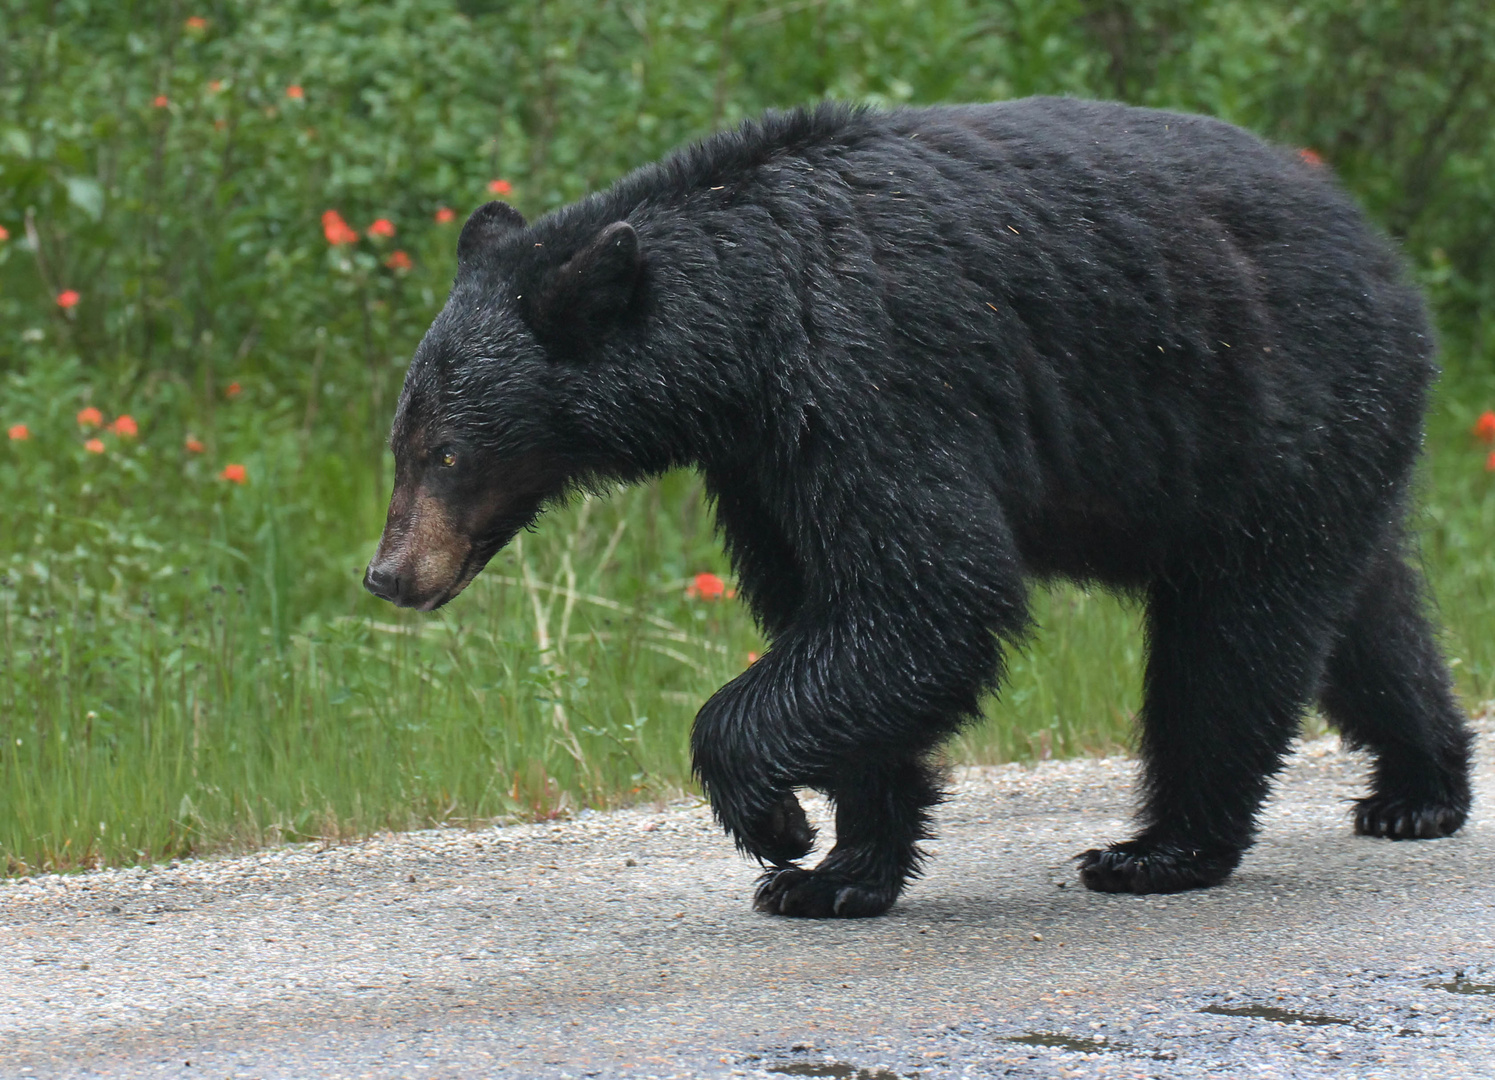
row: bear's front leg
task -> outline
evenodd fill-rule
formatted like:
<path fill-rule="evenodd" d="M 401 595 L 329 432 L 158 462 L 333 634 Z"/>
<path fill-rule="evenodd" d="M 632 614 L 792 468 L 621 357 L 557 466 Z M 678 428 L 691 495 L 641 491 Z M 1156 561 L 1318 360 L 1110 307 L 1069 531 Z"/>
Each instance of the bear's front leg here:
<path fill-rule="evenodd" d="M 933 772 L 921 761 L 906 760 L 879 767 L 864 764 L 845 771 L 827 786 L 836 808 L 837 844 L 814 870 L 793 867 L 770 870 L 760 881 L 755 898 L 755 909 L 772 914 L 817 918 L 876 916 L 891 908 L 908 880 L 917 876 L 923 856 L 916 843 L 929 837 L 928 809 L 940 801 L 941 795 Z"/>
<path fill-rule="evenodd" d="M 694 764 L 717 816 L 742 851 L 772 868 L 760 882 L 754 906 L 767 913 L 806 917 L 862 917 L 880 914 L 892 905 L 921 863 L 918 842 L 928 836 L 928 809 L 941 799 L 937 784 L 925 762 L 930 751 L 975 711 L 980 691 L 996 667 L 996 641 L 983 629 L 956 640 L 931 630 L 911 640 L 871 631 L 887 629 L 888 620 L 856 619 L 853 630 L 817 628 L 781 634 L 761 660 L 710 699 L 698 715 L 692 737 Z M 813 870 L 798 866 L 814 837 L 792 793 L 797 786 L 825 791 L 836 806 L 837 844 Z"/>
<path fill-rule="evenodd" d="M 693 736 L 695 764 L 717 816 L 743 852 L 771 868 L 759 882 L 754 906 L 765 913 L 816 918 L 878 916 L 896 901 L 907 879 L 916 874 L 921 857 L 916 842 L 928 836 L 927 809 L 941 797 L 931 776 L 917 759 L 871 764 L 874 748 L 836 739 L 834 733 L 780 714 L 765 659 L 713 698 L 698 716 Z M 812 786 L 826 791 L 836 805 L 837 844 L 813 870 L 797 864 L 811 850 L 816 835 L 793 791 L 794 786 Z"/>
<path fill-rule="evenodd" d="M 740 851 L 766 865 L 789 869 L 812 851 L 816 835 L 792 789 L 806 782 L 791 769 L 791 752 L 771 705 L 758 703 L 766 695 L 762 675 L 771 662 L 766 658 L 717 692 L 699 712 L 692 733 L 693 766 L 711 802 L 715 814 Z"/>

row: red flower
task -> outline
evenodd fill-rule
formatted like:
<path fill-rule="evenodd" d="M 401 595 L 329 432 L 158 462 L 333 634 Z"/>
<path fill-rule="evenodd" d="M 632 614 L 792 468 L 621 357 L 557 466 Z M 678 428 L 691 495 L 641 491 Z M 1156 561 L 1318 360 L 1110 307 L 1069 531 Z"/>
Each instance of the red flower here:
<path fill-rule="evenodd" d="M 105 446 L 101 439 L 95 438 L 91 438 L 85 442 L 84 447 L 87 452 L 94 454 L 102 454 L 105 450 Z"/>
<path fill-rule="evenodd" d="M 378 218 L 368 228 L 368 235 L 387 238 L 394 236 L 396 231 L 395 227 L 392 222 L 385 218 Z"/>
<path fill-rule="evenodd" d="M 68 289 L 58 294 L 56 298 L 56 303 L 60 308 L 69 309 L 77 305 L 81 299 L 80 295 L 76 290 Z"/>
<path fill-rule="evenodd" d="M 392 270 L 407 271 L 412 268 L 412 260 L 404 250 L 394 250 L 385 261 L 385 265 Z"/>
<path fill-rule="evenodd" d="M 286 88 L 285 94 L 288 99 L 297 100 L 304 100 L 304 90 L 300 85 L 292 84 Z"/>
<path fill-rule="evenodd" d="M 2 226 L 0 226 L 0 242 L 8 241 L 10 233 Z"/>
<path fill-rule="evenodd" d="M 194 437 L 189 435 L 185 441 L 185 448 L 189 453 L 199 454 L 205 452 L 205 446 L 201 441 Z"/>
<path fill-rule="evenodd" d="M 1480 415 L 1472 429 L 1473 435 L 1482 442 L 1495 443 L 1495 411 L 1487 410 Z"/>
<path fill-rule="evenodd" d="M 211 80 L 208 85 L 209 90 L 214 93 L 218 93 L 222 90 L 223 84 L 221 80 Z"/>
<path fill-rule="evenodd" d="M 747 662 L 750 666 L 758 661 L 759 653 L 751 651 L 747 653 Z"/>
<path fill-rule="evenodd" d="M 138 426 L 135 420 L 128 414 L 121 414 L 108 426 L 107 430 L 114 434 L 124 437 L 135 437 L 138 433 Z"/>
<path fill-rule="evenodd" d="M 358 238 L 357 234 L 346 222 L 336 210 L 326 210 L 321 218 L 324 234 L 328 243 L 335 246 L 356 242 Z"/>
<path fill-rule="evenodd" d="M 455 211 L 448 207 L 442 206 L 435 211 L 434 218 L 435 222 L 439 224 L 447 224 L 454 220 L 455 216 Z"/>
<path fill-rule="evenodd" d="M 8 436 L 11 441 L 24 441 L 30 438 L 29 430 L 25 424 L 16 424 L 8 428 Z"/>
<path fill-rule="evenodd" d="M 512 186 L 507 180 L 501 179 L 492 179 L 487 186 L 487 190 L 491 193 L 497 195 L 505 196 L 512 193 Z"/>
<path fill-rule="evenodd" d="M 243 464 L 229 464 L 218 474 L 220 479 L 242 485 L 247 484 L 247 470 Z"/>
<path fill-rule="evenodd" d="M 240 383 L 236 381 L 229 384 L 225 391 L 225 396 L 229 398 L 234 398 L 238 396 L 242 393 L 242 387 Z"/>
<path fill-rule="evenodd" d="M 102 413 L 96 407 L 88 406 L 79 411 L 76 416 L 77 423 L 83 428 L 94 428 L 100 426 L 103 422 Z"/>
<path fill-rule="evenodd" d="M 1302 161 L 1310 166 L 1315 168 L 1322 167 L 1324 163 L 1321 155 L 1311 148 L 1303 148 L 1298 151 L 1299 156 Z"/>
<path fill-rule="evenodd" d="M 157 95 L 153 100 L 153 106 L 157 108 L 166 108 L 169 104 L 169 98 L 165 95 Z"/>
<path fill-rule="evenodd" d="M 185 21 L 185 26 L 188 30 L 197 31 L 201 31 L 207 28 L 208 22 L 206 18 L 199 16 L 190 16 Z"/>
<path fill-rule="evenodd" d="M 721 578 L 709 572 L 697 574 L 691 584 L 687 586 L 686 593 L 688 597 L 712 600 L 721 598 L 726 590 L 725 584 Z"/>

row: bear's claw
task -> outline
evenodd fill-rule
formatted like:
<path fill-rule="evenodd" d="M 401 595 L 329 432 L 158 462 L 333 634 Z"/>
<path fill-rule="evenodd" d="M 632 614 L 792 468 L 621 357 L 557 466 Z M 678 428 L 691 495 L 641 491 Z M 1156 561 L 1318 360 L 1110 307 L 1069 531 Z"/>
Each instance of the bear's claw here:
<path fill-rule="evenodd" d="M 861 918 L 877 916 L 887 911 L 896 899 L 896 891 L 870 887 L 835 873 L 790 867 L 769 872 L 761 878 L 755 895 L 754 908 L 763 913 L 804 918 Z"/>
<path fill-rule="evenodd" d="M 1373 795 L 1357 800 L 1353 814 L 1355 833 L 1362 835 L 1397 840 L 1442 838 L 1451 835 L 1463 825 L 1468 811 L 1461 807 L 1394 796 Z"/>
<path fill-rule="evenodd" d="M 1175 892 L 1217 885 L 1228 877 L 1239 861 L 1239 853 L 1221 855 L 1135 840 L 1100 849 L 1091 849 L 1077 856 L 1081 881 L 1089 889 L 1102 892 L 1142 894 Z"/>

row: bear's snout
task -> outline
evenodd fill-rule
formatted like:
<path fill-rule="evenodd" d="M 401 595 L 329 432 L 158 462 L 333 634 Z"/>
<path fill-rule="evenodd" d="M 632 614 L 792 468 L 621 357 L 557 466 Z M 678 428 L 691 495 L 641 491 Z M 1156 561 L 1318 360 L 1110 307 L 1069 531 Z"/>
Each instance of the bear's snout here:
<path fill-rule="evenodd" d="M 367 568 L 363 578 L 364 587 L 373 595 L 401 607 L 409 607 L 427 611 L 436 609 L 462 591 L 481 566 L 464 554 L 439 549 L 426 552 L 418 558 L 377 555 Z"/>
<path fill-rule="evenodd" d="M 379 598 L 396 604 L 400 603 L 399 591 L 400 579 L 397 573 L 374 562 L 369 565 L 363 579 L 364 586 L 370 593 Z"/>
<path fill-rule="evenodd" d="M 371 594 L 397 605 L 431 611 L 462 591 L 487 559 L 477 560 L 470 529 L 456 521 L 442 501 L 419 489 L 409 495 L 398 488 L 393 498 L 385 530 L 364 575 L 363 585 Z"/>

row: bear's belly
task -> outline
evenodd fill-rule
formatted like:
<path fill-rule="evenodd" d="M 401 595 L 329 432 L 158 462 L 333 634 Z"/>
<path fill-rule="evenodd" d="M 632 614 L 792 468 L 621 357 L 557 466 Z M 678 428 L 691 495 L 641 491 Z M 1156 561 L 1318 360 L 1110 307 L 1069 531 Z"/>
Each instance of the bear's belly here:
<path fill-rule="evenodd" d="M 1161 530 L 1137 521 L 1118 505 L 1098 499 L 1086 502 L 1071 501 L 1047 504 L 1014 522 L 1014 537 L 1026 572 L 1039 577 L 1061 576 L 1095 581 L 1123 589 L 1144 586 L 1166 559 L 1166 552 Z"/>

